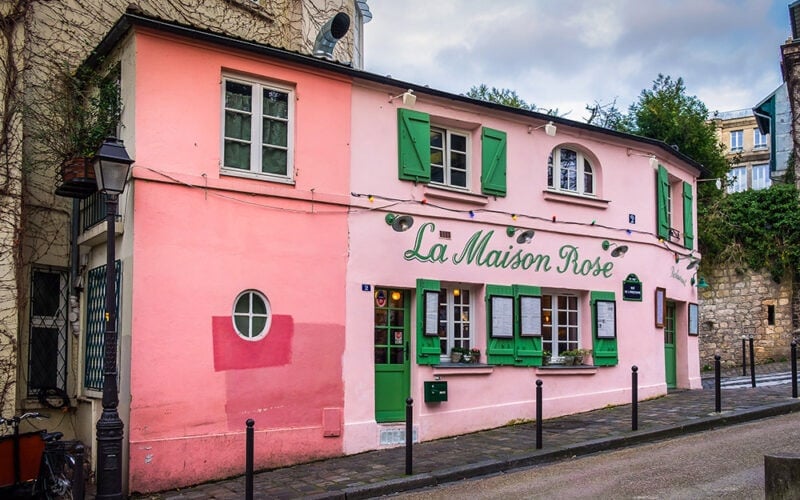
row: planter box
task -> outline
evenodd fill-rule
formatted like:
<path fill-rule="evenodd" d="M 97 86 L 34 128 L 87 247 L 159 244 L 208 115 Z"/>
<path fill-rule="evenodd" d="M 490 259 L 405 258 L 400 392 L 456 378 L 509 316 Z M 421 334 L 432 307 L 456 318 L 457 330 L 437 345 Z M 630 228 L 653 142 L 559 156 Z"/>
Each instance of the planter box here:
<path fill-rule="evenodd" d="M 60 183 L 55 191 L 56 195 L 72 198 L 84 199 L 97 191 L 97 184 L 95 179 L 95 175 L 92 163 L 89 158 L 81 157 L 73 158 L 62 163 L 60 171 Z"/>

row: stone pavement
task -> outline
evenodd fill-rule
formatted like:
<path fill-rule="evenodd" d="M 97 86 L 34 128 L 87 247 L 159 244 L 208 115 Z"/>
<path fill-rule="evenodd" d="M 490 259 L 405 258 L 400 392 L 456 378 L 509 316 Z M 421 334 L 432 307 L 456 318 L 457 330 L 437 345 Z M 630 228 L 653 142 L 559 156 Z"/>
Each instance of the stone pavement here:
<path fill-rule="evenodd" d="M 721 390 L 722 413 L 715 413 L 714 373 L 703 373 L 705 387 L 710 382 L 712 389 L 672 391 L 664 397 L 638 402 L 639 423 L 637 432 L 631 430 L 631 404 L 621 405 L 543 421 L 543 450 L 535 449 L 535 423 L 531 422 L 434 441 L 415 444 L 413 448 L 413 475 L 405 476 L 405 447 L 386 449 L 261 472 L 254 475 L 254 497 L 261 499 L 326 498 L 367 498 L 454 481 L 631 445 L 787 413 L 800 410 L 800 399 L 792 399 L 791 385 Z M 214 499 L 243 499 L 245 491 L 244 476 L 188 488 L 132 497 L 143 500 Z M 785 372 L 791 370 L 788 362 L 756 366 L 756 374 Z M 739 367 L 722 370 L 724 377 L 741 377 L 743 371 Z"/>

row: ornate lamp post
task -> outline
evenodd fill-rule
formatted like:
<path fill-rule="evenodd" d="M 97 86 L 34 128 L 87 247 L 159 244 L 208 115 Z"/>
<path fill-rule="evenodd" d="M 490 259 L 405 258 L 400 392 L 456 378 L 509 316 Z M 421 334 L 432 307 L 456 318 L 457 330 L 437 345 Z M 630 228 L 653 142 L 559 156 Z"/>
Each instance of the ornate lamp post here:
<path fill-rule="evenodd" d="M 107 256 L 105 297 L 104 374 L 102 402 L 103 410 L 101 416 L 96 425 L 97 453 L 97 499 L 122 499 L 122 455 L 123 425 L 117 409 L 119 401 L 117 382 L 117 351 L 118 337 L 116 315 L 115 223 L 117 214 L 118 196 L 123 192 L 133 160 L 129 157 L 121 140 L 114 138 L 107 138 L 94 156 L 94 168 L 99 190 L 105 194 L 107 214 Z"/>

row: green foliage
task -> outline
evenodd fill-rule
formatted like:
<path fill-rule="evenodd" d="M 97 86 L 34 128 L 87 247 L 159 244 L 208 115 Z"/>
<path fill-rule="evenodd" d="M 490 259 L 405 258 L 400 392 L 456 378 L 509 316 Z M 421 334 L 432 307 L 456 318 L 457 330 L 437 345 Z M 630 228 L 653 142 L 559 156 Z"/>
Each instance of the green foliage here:
<path fill-rule="evenodd" d="M 748 268 L 754 270 L 767 269 L 778 283 L 786 273 L 791 273 L 800 266 L 800 208 L 798 204 L 798 191 L 794 184 L 776 184 L 767 189 L 745 191 L 724 196 L 707 205 L 700 205 L 698 222 L 702 236 L 700 244 L 704 265 L 718 263 L 733 265 L 742 271 Z"/>
<path fill-rule="evenodd" d="M 537 111 L 537 105 L 527 102 L 518 95 L 516 91 L 504 88 L 489 87 L 483 83 L 479 85 L 471 87 L 465 95 L 471 98 L 485 101 L 530 111 Z M 558 109 L 547 109 L 546 114 L 558 116 Z"/>

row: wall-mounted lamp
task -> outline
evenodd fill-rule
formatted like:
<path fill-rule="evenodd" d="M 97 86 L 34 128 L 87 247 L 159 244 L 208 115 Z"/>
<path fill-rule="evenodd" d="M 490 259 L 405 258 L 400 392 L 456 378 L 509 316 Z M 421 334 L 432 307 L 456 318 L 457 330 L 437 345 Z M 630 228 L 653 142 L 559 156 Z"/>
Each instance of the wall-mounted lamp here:
<path fill-rule="evenodd" d="M 408 106 L 414 106 L 417 98 L 412 89 L 410 89 L 405 92 L 396 96 L 390 96 L 389 100 L 390 104 L 394 99 L 402 98 L 403 105 Z"/>
<path fill-rule="evenodd" d="M 626 151 L 627 156 L 638 156 L 645 157 L 649 158 L 649 163 L 652 168 L 658 170 L 658 161 L 657 157 L 653 154 L 649 154 L 635 153 L 632 149 L 628 148 Z"/>
<path fill-rule="evenodd" d="M 556 136 L 557 128 L 552 121 L 550 121 L 543 125 L 536 127 L 528 126 L 528 133 L 531 134 L 535 130 L 539 129 L 544 128 L 546 135 L 552 137 Z"/>
<path fill-rule="evenodd" d="M 530 229 L 520 232 L 517 237 L 515 241 L 519 244 L 527 244 L 531 242 L 535 234 L 535 230 Z M 512 226 L 508 226 L 506 230 L 507 236 L 512 237 L 517 233 L 518 229 Z"/>
<path fill-rule="evenodd" d="M 709 285 L 706 281 L 704 277 L 700 277 L 698 281 L 696 283 L 695 277 L 692 277 L 690 281 L 691 285 L 695 287 L 695 282 L 697 288 L 704 289 L 709 287 Z"/>
<path fill-rule="evenodd" d="M 691 262 L 687 265 L 686 269 L 689 270 L 693 269 L 699 266 L 699 265 L 701 261 L 700 259 L 691 259 Z"/>
<path fill-rule="evenodd" d="M 394 214 L 387 214 L 385 218 L 385 222 L 392 227 L 392 229 L 398 232 L 403 232 L 407 230 L 412 227 L 414 222 L 413 217 L 406 215 L 399 216 Z"/>
<path fill-rule="evenodd" d="M 609 242 L 608 240 L 604 240 L 601 245 L 604 251 L 608 251 L 612 246 L 617 246 L 611 252 L 611 256 L 616 258 L 617 257 L 623 257 L 628 250 L 628 245 L 620 245 L 616 243 Z"/>
<path fill-rule="evenodd" d="M 711 178 L 707 179 L 697 179 L 696 181 L 697 183 L 715 181 L 715 186 L 718 190 L 722 188 L 722 182 L 721 178 Z"/>

